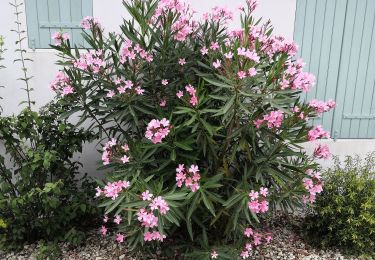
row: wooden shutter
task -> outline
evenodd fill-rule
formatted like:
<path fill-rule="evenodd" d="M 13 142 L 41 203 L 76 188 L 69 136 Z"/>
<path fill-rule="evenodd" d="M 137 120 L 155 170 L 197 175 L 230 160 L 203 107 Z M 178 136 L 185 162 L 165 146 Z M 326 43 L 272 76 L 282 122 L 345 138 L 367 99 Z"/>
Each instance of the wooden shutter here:
<path fill-rule="evenodd" d="M 337 107 L 335 111 L 324 115 L 314 123 L 322 124 L 326 129 L 331 130 L 333 136 L 340 138 L 375 138 L 375 46 L 374 24 L 375 14 L 375 0 L 297 0 L 297 4 L 294 36 L 296 41 L 300 46 L 300 56 L 307 62 L 306 70 L 310 71 L 317 76 L 317 86 L 305 96 L 308 101 L 314 98 L 322 100 L 335 99 L 337 103 Z"/>
<path fill-rule="evenodd" d="M 82 46 L 84 42 L 81 35 L 80 22 L 86 16 L 92 16 L 93 9 L 92 0 L 26 0 L 26 11 L 28 35 L 29 47 L 33 49 L 38 48 L 50 48 L 49 46 L 52 42 L 51 37 L 54 32 L 61 30 L 69 33 L 72 45 L 76 44 L 79 48 Z"/>

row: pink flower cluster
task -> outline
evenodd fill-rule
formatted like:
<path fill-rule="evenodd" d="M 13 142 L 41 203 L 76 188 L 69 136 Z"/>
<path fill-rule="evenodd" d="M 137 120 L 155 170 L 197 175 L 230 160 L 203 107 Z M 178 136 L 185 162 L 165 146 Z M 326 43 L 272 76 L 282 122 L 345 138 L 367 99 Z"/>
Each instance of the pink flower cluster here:
<path fill-rule="evenodd" d="M 250 200 L 248 203 L 249 210 L 254 213 L 263 213 L 267 212 L 269 208 L 269 204 L 266 198 L 268 194 L 268 189 L 263 187 L 261 187 L 259 192 L 257 192 L 253 190 L 249 193 Z"/>
<path fill-rule="evenodd" d="M 122 162 L 124 164 L 128 163 L 130 161 L 129 152 L 130 150 L 128 144 L 124 144 L 123 146 L 117 145 L 117 143 L 116 139 L 112 138 L 111 140 L 106 143 L 103 147 L 102 160 L 104 165 L 108 165 L 114 155 L 118 156 L 118 161 Z M 114 149 L 116 148 L 122 148 L 120 149 Z"/>
<path fill-rule="evenodd" d="M 276 36 L 272 36 L 266 39 L 264 35 L 262 35 L 260 40 L 261 40 L 263 44 L 261 50 L 270 58 L 272 58 L 275 54 L 280 53 L 286 53 L 291 57 L 295 56 L 297 54 L 298 48 L 298 47 L 294 42 L 285 40 L 285 38 L 284 37 Z"/>
<path fill-rule="evenodd" d="M 97 193 L 96 192 L 96 197 L 100 197 L 102 195 L 113 200 L 115 200 L 118 196 L 120 192 L 124 189 L 128 189 L 130 187 L 130 183 L 129 181 L 125 181 L 119 180 L 121 181 L 114 182 L 110 182 L 102 189 L 101 190 L 98 186 L 96 189 Z"/>
<path fill-rule="evenodd" d="M 147 231 L 144 235 L 144 241 L 158 241 L 163 242 L 163 241 L 166 237 L 166 235 L 162 235 L 159 231 L 155 231 L 151 232 Z"/>
<path fill-rule="evenodd" d="M 139 58 L 147 61 L 148 62 L 152 62 L 153 60 L 153 55 L 150 53 L 146 51 L 138 44 L 134 44 L 131 40 L 127 39 L 124 43 L 124 45 L 121 51 L 120 62 L 123 64 L 127 62 L 128 61 L 134 60 L 138 57 Z"/>
<path fill-rule="evenodd" d="M 228 22 L 232 20 L 233 20 L 233 12 L 232 12 L 228 9 L 229 8 L 216 6 L 212 9 L 211 13 L 204 13 L 203 15 L 203 19 L 206 21 L 211 20 L 209 21 L 219 22 L 223 21 L 224 22 Z"/>
<path fill-rule="evenodd" d="M 119 233 L 117 233 L 116 236 L 116 241 L 120 243 L 124 242 L 124 240 L 125 236 L 123 234 Z M 100 229 L 100 232 L 102 236 L 106 236 L 108 231 L 107 227 L 104 225 L 102 225 Z M 116 215 L 113 221 L 114 222 L 118 225 L 119 225 L 122 219 L 121 218 L 119 215 Z M 103 222 L 106 223 L 107 223 L 109 219 L 107 215 L 105 215 L 104 219 L 103 217 Z"/>
<path fill-rule="evenodd" d="M 328 145 L 324 144 L 319 144 L 315 147 L 314 152 L 314 156 L 317 158 L 324 159 L 328 159 L 330 156 L 331 154 Z"/>
<path fill-rule="evenodd" d="M 111 148 L 117 145 L 117 143 L 116 139 L 112 139 L 106 143 L 103 148 L 102 159 L 104 165 L 108 165 L 110 162 L 111 157 L 113 153 Z"/>
<path fill-rule="evenodd" d="M 152 19 L 154 23 L 157 21 L 160 16 L 167 16 L 169 12 L 176 14 L 177 18 L 172 25 L 172 31 L 174 39 L 178 41 L 185 41 L 188 36 L 192 34 L 197 25 L 196 21 L 192 20 L 193 12 L 187 4 L 180 0 L 160 0 L 157 7 Z"/>
<path fill-rule="evenodd" d="M 336 107 L 336 105 L 335 101 L 331 100 L 326 101 L 328 102 L 321 101 L 314 99 L 309 102 L 309 107 L 313 108 L 318 115 L 323 114 L 321 113 L 327 112 Z"/>
<path fill-rule="evenodd" d="M 302 90 L 307 93 L 310 89 L 315 83 L 315 77 L 313 74 L 306 72 L 303 71 L 303 65 L 302 60 L 298 60 L 295 64 L 290 63 L 286 71 L 286 76 L 285 74 L 281 85 L 281 89 L 285 89 L 289 87 L 293 90 Z"/>
<path fill-rule="evenodd" d="M 55 42 L 54 41 L 54 45 L 59 46 L 60 46 L 62 42 L 68 40 L 70 37 L 68 33 L 66 33 L 56 32 L 52 34 L 52 38 Z"/>
<path fill-rule="evenodd" d="M 80 24 L 81 28 L 86 29 L 90 29 L 94 27 L 99 27 L 99 28 L 101 27 L 100 23 L 98 19 L 90 16 L 86 16 L 81 22 Z"/>
<path fill-rule="evenodd" d="M 141 224 L 143 226 L 147 228 L 154 228 L 158 227 L 158 217 L 154 213 L 155 209 L 159 211 L 161 215 L 166 215 L 169 210 L 169 206 L 167 202 L 160 196 L 156 197 L 157 198 L 152 199 L 153 195 L 147 190 L 141 194 L 144 201 L 151 201 L 149 204 L 149 209 L 143 208 L 137 212 L 138 220 Z M 166 236 L 157 231 L 147 231 L 144 235 L 144 241 L 154 241 L 152 240 L 163 241 L 166 237 Z"/>
<path fill-rule="evenodd" d="M 237 50 L 237 52 L 238 56 L 242 56 L 250 60 L 251 60 L 256 63 L 259 63 L 260 59 L 260 58 L 256 52 L 257 51 L 247 49 L 243 47 L 239 47 Z"/>
<path fill-rule="evenodd" d="M 66 76 L 64 72 L 60 71 L 59 71 L 56 76 L 54 80 L 51 82 L 50 83 L 50 88 L 54 91 L 59 94 L 63 97 L 66 95 L 74 93 L 74 90 L 72 86 L 71 87 L 71 82 L 69 78 L 69 77 Z"/>
<path fill-rule="evenodd" d="M 284 119 L 284 115 L 282 111 L 278 110 L 276 111 L 272 111 L 269 113 L 263 116 L 263 119 L 260 119 L 254 120 L 254 125 L 259 129 L 261 125 L 265 122 L 267 122 L 267 126 L 269 129 L 274 128 L 280 128 L 283 120 Z"/>
<path fill-rule="evenodd" d="M 176 169 L 176 178 L 177 186 L 180 187 L 185 183 L 185 186 L 193 192 L 197 191 L 199 188 L 199 183 L 198 183 L 201 177 L 200 174 L 199 169 L 197 165 L 191 165 L 189 169 L 187 170 L 185 169 L 184 164 L 179 164 L 179 165 Z"/>
<path fill-rule="evenodd" d="M 185 89 L 189 96 L 189 102 L 192 106 L 196 106 L 198 103 L 198 97 L 196 95 L 196 90 L 193 86 L 189 84 L 190 85 L 185 86 Z M 184 92 L 182 91 L 178 91 L 176 94 L 177 97 L 181 99 L 184 95 Z"/>
<path fill-rule="evenodd" d="M 314 171 L 310 169 L 306 171 L 306 173 L 309 177 L 303 179 L 303 185 L 308 192 L 309 192 L 309 196 L 305 195 L 302 198 L 304 203 L 314 203 L 316 199 L 316 194 L 322 193 L 323 189 L 323 183 L 321 180 L 321 176 L 320 172 L 314 172 Z"/>
<path fill-rule="evenodd" d="M 247 77 L 247 76 L 252 77 L 256 75 L 257 73 L 256 69 L 253 67 L 249 69 L 248 72 L 243 71 L 239 71 L 237 74 L 237 75 L 239 79 L 243 79 Z"/>
<path fill-rule="evenodd" d="M 149 122 L 146 132 L 145 137 L 153 142 L 154 144 L 161 143 L 164 138 L 169 134 L 171 126 L 170 125 L 170 121 L 165 118 L 161 120 L 154 119 Z"/>
<path fill-rule="evenodd" d="M 307 137 L 308 140 L 310 141 L 314 141 L 321 138 L 330 138 L 330 135 L 328 131 L 323 130 L 323 127 L 320 125 L 319 125 L 314 128 L 316 129 L 313 129 L 309 130 Z"/>
<path fill-rule="evenodd" d="M 263 243 L 269 243 L 272 239 L 272 234 L 270 233 L 264 233 L 256 232 L 251 228 L 249 227 L 244 230 L 244 235 L 246 238 L 250 238 L 251 240 L 245 244 L 244 248 L 239 256 L 243 259 L 248 259 L 254 246 L 258 246 L 262 244 Z"/>
<path fill-rule="evenodd" d="M 101 50 L 90 50 L 89 52 L 81 54 L 79 59 L 74 62 L 73 66 L 79 69 L 89 71 L 95 73 L 97 73 L 104 69 L 106 65 L 106 62 L 102 59 L 104 58 L 103 51 Z"/>
<path fill-rule="evenodd" d="M 139 220 L 142 224 L 142 226 L 149 228 L 157 227 L 158 225 L 158 217 L 156 217 L 152 211 L 148 212 L 145 208 L 143 208 L 139 210 L 137 214 L 138 218 L 138 222 Z"/>
<path fill-rule="evenodd" d="M 132 81 L 128 80 L 124 80 L 120 78 L 118 78 L 114 80 L 118 94 L 130 94 L 132 93 L 138 95 L 143 95 L 144 91 L 145 90 L 140 87 L 134 87 L 135 84 Z M 109 90 L 107 94 L 108 99 L 109 98 L 113 98 L 116 94 L 116 92 L 112 90 Z"/>

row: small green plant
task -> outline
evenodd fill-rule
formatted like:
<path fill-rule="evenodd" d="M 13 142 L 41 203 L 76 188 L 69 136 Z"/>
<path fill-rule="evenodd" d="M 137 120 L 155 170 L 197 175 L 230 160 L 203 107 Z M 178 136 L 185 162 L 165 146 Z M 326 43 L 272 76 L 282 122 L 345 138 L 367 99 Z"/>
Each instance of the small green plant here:
<path fill-rule="evenodd" d="M 58 119 L 59 115 L 66 109 L 52 102 L 39 113 L 26 108 L 17 116 L 6 117 L 0 118 L 0 138 L 4 143 L 6 155 L 10 156 L 13 167 L 9 167 L 4 157 L 0 155 L 0 219 L 3 223 L 0 229 L 0 248 L 12 249 L 26 242 L 31 242 L 43 239 L 50 241 L 58 241 L 62 240 L 77 244 L 81 243 L 83 239 L 83 230 L 92 224 L 93 219 L 98 210 L 92 205 L 93 191 L 93 184 L 85 175 L 79 179 L 77 178 L 80 164 L 72 159 L 74 153 L 82 151 L 83 142 L 91 140 L 92 133 L 77 128 L 65 120 Z"/>
<path fill-rule="evenodd" d="M 25 86 L 26 87 L 22 89 L 25 90 L 27 95 L 27 99 L 19 104 L 27 104 L 28 109 L 31 109 L 31 107 L 36 102 L 31 100 L 31 96 L 30 94 L 33 90 L 30 85 L 30 81 L 32 78 L 32 76 L 28 75 L 28 70 L 25 62 L 31 62 L 32 60 L 25 56 L 26 50 L 24 49 L 22 44 L 25 39 L 27 39 L 25 30 L 22 30 L 22 24 L 19 17 L 22 12 L 20 9 L 24 3 L 18 0 L 14 0 L 10 5 L 14 7 L 15 11 L 16 21 L 15 19 L 16 28 L 10 31 L 17 33 L 17 39 L 15 43 L 16 47 L 15 52 L 19 54 L 18 58 L 14 60 L 15 64 L 17 62 L 21 63 L 22 76 L 17 79 L 24 82 Z"/>
<path fill-rule="evenodd" d="M 47 243 L 41 240 L 39 244 L 40 246 L 36 255 L 36 260 L 45 260 L 43 259 L 54 260 L 59 259 L 59 258 L 61 255 L 61 251 L 57 244 L 58 243 Z"/>
<path fill-rule="evenodd" d="M 353 252 L 375 256 L 375 152 L 370 154 L 363 160 L 358 157 L 347 157 L 343 165 L 339 159 L 335 157 L 335 166 L 327 170 L 323 176 L 324 182 L 324 192 L 318 198 L 314 208 L 310 210 L 304 224 L 305 235 L 312 243 L 320 245 L 324 247 L 331 246 L 340 246 Z"/>

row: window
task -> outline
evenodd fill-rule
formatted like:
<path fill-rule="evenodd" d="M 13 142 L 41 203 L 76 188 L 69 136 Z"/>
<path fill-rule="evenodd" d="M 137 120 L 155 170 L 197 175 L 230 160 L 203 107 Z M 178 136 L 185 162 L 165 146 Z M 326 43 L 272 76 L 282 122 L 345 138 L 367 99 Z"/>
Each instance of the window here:
<path fill-rule="evenodd" d="M 92 0 L 26 0 L 26 12 L 29 48 L 33 49 L 40 48 L 50 48 L 49 44 L 53 43 L 51 37 L 53 33 L 60 30 L 69 33 L 71 45 L 83 46 L 84 41 L 81 32 L 80 23 L 83 18 L 87 16 L 92 16 L 93 11 L 92 4 Z"/>

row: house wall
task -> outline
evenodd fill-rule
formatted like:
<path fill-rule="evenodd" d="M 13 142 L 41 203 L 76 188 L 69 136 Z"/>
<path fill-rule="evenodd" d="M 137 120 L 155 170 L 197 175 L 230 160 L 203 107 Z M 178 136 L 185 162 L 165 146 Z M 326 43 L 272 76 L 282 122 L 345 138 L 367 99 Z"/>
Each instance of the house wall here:
<path fill-rule="evenodd" d="M 5 46 L 8 50 L 5 54 L 3 63 L 7 68 L 0 71 L 0 84 L 7 87 L 4 89 L 0 89 L 0 96 L 4 98 L 0 103 L 4 109 L 4 114 L 9 115 L 19 112 L 22 108 L 19 104 L 25 97 L 25 92 L 21 90 L 23 82 L 15 80 L 21 76 L 20 67 L 18 63 L 12 63 L 15 58 L 14 52 L 16 37 L 15 33 L 9 31 L 15 26 L 14 21 L 15 20 L 13 7 L 8 4 L 8 1 L 0 1 L 0 35 L 5 36 Z M 26 55 L 35 61 L 28 65 L 30 75 L 34 76 L 30 83 L 34 90 L 32 93 L 32 98 L 36 103 L 36 107 L 40 107 L 54 97 L 54 93 L 49 90 L 48 84 L 54 77 L 58 68 L 54 63 L 56 59 L 54 50 L 34 50 L 28 49 Z M 264 17 L 264 19 L 270 19 L 275 27 L 275 33 L 282 35 L 291 40 L 293 39 L 296 0 L 261 0 L 255 14 L 258 17 Z M 112 31 L 120 31 L 118 26 L 122 21 L 122 17 L 126 18 L 129 16 L 121 5 L 122 0 L 93 0 L 93 15 L 100 19 L 107 32 Z M 235 11 L 238 5 L 245 2 L 242 0 L 233 0 L 229 2 L 226 0 L 207 0 L 205 1 L 187 0 L 200 14 L 215 6 L 226 6 Z M 92 175 L 97 176 L 96 170 L 97 162 L 100 158 L 99 154 L 95 150 L 95 144 L 85 145 L 82 161 L 85 166 L 84 170 Z M 354 149 L 348 150 L 346 145 L 340 140 L 340 144 L 333 150 L 339 154 L 344 154 L 347 152 L 354 152 Z M 364 141 L 363 143 L 367 145 L 368 150 L 375 150 L 375 142 L 370 142 Z M 26 19 L 24 11 L 20 17 L 24 29 L 26 30 Z M 239 25 L 238 15 L 231 27 L 235 27 Z M 358 142 L 349 141 L 351 146 L 357 147 Z M 365 151 L 362 145 L 360 151 Z"/>

